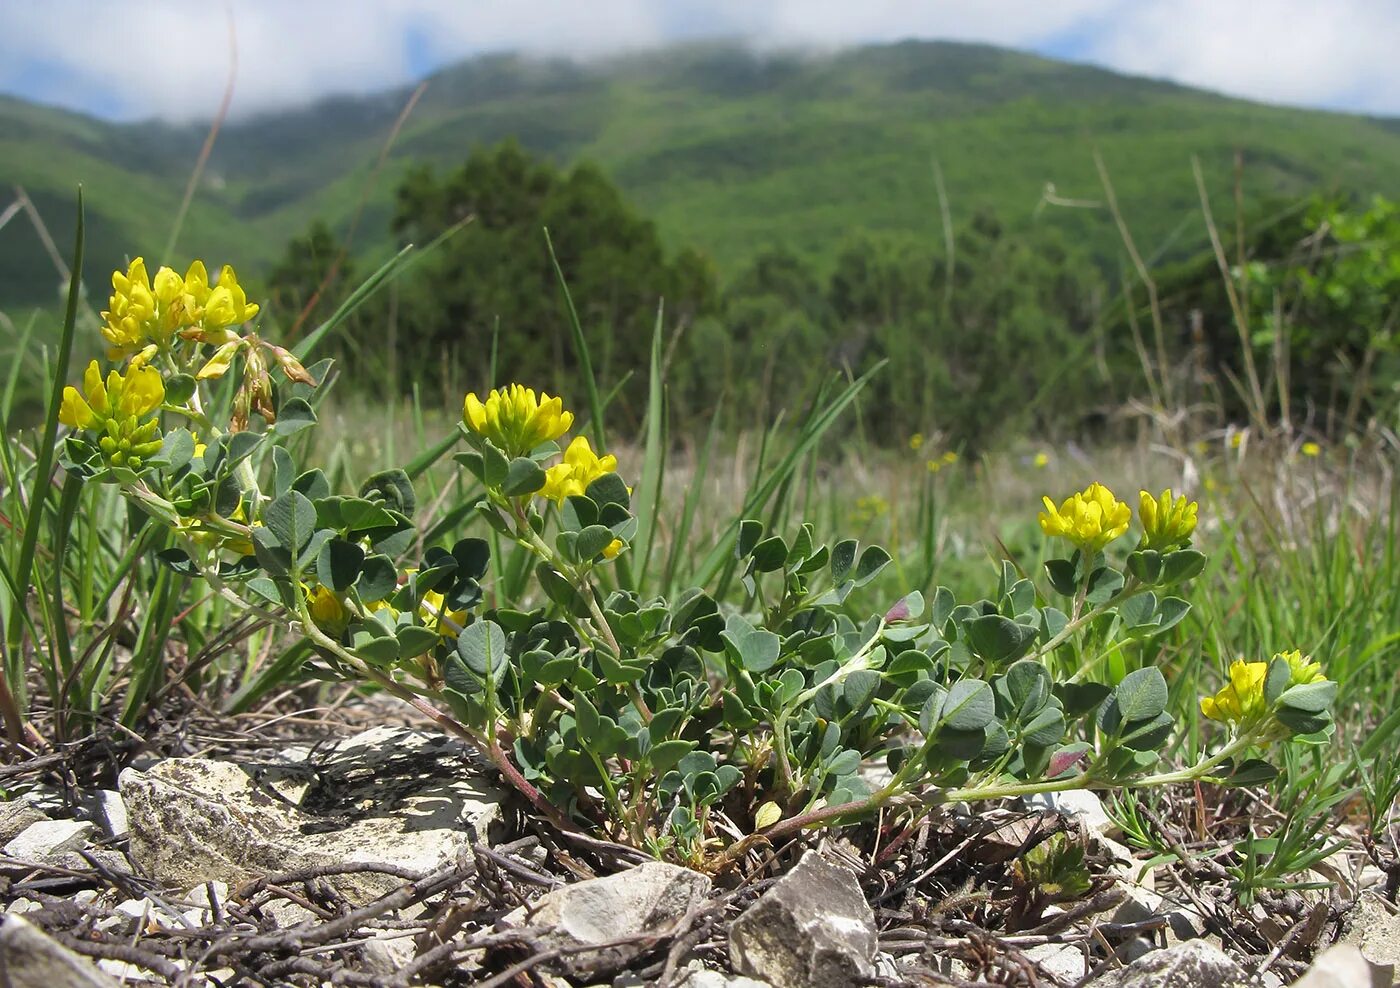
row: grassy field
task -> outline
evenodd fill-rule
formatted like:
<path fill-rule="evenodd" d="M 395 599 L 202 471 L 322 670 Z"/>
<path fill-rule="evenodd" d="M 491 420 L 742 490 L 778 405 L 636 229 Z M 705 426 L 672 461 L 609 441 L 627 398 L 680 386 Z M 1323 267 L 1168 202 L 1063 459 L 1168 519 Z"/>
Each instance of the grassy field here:
<path fill-rule="evenodd" d="M 159 254 L 172 264 L 191 256 L 237 261 L 257 282 L 292 237 L 320 216 L 343 236 L 359 214 L 355 249 L 365 258 L 384 254 L 395 182 L 411 160 L 456 166 L 472 148 L 514 135 L 529 150 L 562 162 L 593 159 L 658 226 L 670 246 L 693 245 L 709 253 L 728 277 L 758 251 L 780 243 L 820 263 L 828 262 L 853 229 L 898 232 L 941 243 L 934 161 L 939 163 L 955 223 L 986 207 L 1019 232 L 1045 222 L 1110 253 L 1115 237 L 1094 211 L 1040 208 L 1048 182 L 1058 196 L 1093 202 L 1102 196 L 1091 152 L 1101 150 L 1144 252 L 1180 257 L 1204 241 L 1189 159 L 1201 158 L 1212 193 L 1230 197 L 1237 151 L 1243 154 L 1250 204 L 1321 189 L 1399 194 L 1400 132 L 1384 120 L 1252 104 L 1176 86 L 991 48 L 945 43 L 907 43 L 822 55 L 754 55 L 729 46 L 697 46 L 585 65 L 497 56 L 471 61 L 436 74 L 397 137 L 382 171 L 369 183 L 382 148 L 409 93 L 395 92 L 225 125 L 172 256 L 164 257 L 170 226 L 206 132 L 148 123 L 117 125 L 0 98 L 0 181 L 24 187 L 53 231 L 71 228 L 73 188 L 87 188 L 90 280 L 132 253 Z M 0 295 L 6 306 L 53 303 L 59 283 L 28 222 L 19 217 L 0 233 Z"/>

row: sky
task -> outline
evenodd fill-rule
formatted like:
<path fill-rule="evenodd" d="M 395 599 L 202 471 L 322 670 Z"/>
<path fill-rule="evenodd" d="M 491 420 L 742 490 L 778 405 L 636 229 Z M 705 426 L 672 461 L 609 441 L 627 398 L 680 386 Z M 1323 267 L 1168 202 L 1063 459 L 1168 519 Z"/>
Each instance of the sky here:
<path fill-rule="evenodd" d="M 1400 116 L 1400 0 L 952 0 L 356 0 L 3 0 L 0 4 L 0 91 L 117 120 L 162 119 L 178 122 L 209 119 L 219 106 L 236 48 L 233 117 L 306 105 L 331 94 L 366 94 L 414 82 L 437 68 L 477 53 L 510 50 L 587 58 L 711 37 L 741 39 L 759 49 L 822 49 L 916 38 L 986 42 L 1268 102 Z"/>

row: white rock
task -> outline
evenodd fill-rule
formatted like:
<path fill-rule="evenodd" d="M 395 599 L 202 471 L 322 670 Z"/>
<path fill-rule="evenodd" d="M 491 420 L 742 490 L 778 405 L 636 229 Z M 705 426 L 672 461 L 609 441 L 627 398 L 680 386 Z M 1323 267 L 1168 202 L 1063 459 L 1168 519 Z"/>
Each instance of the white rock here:
<path fill-rule="evenodd" d="M 546 949 L 559 946 L 581 946 L 600 944 L 636 934 L 653 933 L 664 934 L 668 926 L 705 902 L 712 886 L 709 877 L 686 868 L 659 862 L 647 862 L 613 875 L 584 881 L 551 891 L 527 907 L 520 908 L 499 921 L 506 926 L 538 926 L 550 929 L 539 940 Z M 620 968 L 648 948 L 648 944 L 642 941 L 564 955 L 553 967 L 577 978 Z"/>
<path fill-rule="evenodd" d="M 825 860 L 819 853 L 809 851 L 792 870 L 780 878 L 730 926 L 729 938 L 730 963 L 738 972 L 770 981 L 777 988 L 840 988 L 861 982 L 872 974 L 877 938 L 873 912 L 850 871 Z"/>
<path fill-rule="evenodd" d="M 1029 948 L 1024 951 L 1025 956 L 1035 963 L 1047 973 L 1065 983 L 1073 983 L 1083 978 L 1087 971 L 1083 951 L 1076 946 L 1065 944 L 1046 944 Z"/>
<path fill-rule="evenodd" d="M 1098 796 L 1089 790 L 1072 789 L 1056 792 L 1038 793 L 1023 797 L 1024 804 L 1031 810 L 1054 812 L 1080 821 L 1092 832 L 1107 836 L 1115 836 L 1120 830 L 1105 811 Z"/>
<path fill-rule="evenodd" d="M 43 819 L 30 825 L 4 846 L 3 853 L 7 856 L 24 860 L 41 860 L 85 845 L 94 828 L 92 824 L 84 821 Z"/>
<path fill-rule="evenodd" d="M 115 984 L 89 961 L 57 943 L 21 917 L 8 913 L 0 923 L 0 984 L 10 988 L 114 988 Z"/>
<path fill-rule="evenodd" d="M 1124 968 L 1109 972 L 1091 983 L 1092 988 L 1242 988 L 1249 983 L 1244 971 L 1217 946 L 1206 940 L 1191 940 L 1172 947 L 1152 951 Z"/>
<path fill-rule="evenodd" d="M 413 936 L 386 932 L 377 935 L 361 947 L 364 970 L 368 973 L 387 977 L 395 975 L 417 955 Z"/>
<path fill-rule="evenodd" d="M 263 874 L 343 862 L 387 863 L 426 873 L 456 860 L 475 841 L 488 841 L 501 821 L 501 791 L 486 780 L 480 764 L 462 744 L 435 733 L 381 727 L 318 752 L 312 761 L 268 768 L 200 759 L 168 759 L 143 772 L 128 768 L 118 780 L 129 817 L 131 855 L 141 869 L 164 884 L 188 887 L 213 879 L 233 885 Z M 386 875 L 354 874 L 327 879 L 357 905 L 399 887 L 400 880 Z"/>
<path fill-rule="evenodd" d="M 1294 988 L 1390 988 L 1394 980 L 1395 971 L 1393 965 L 1379 965 L 1371 963 L 1354 944 L 1338 943 L 1319 953 L 1305 975 L 1294 984 Z"/>
<path fill-rule="evenodd" d="M 677 984 L 677 988 L 772 988 L 771 983 L 744 976 L 733 976 L 710 970 L 692 970 Z"/>
<path fill-rule="evenodd" d="M 1347 928 L 1340 942 L 1357 946 L 1366 959 L 1374 964 L 1384 966 L 1400 966 L 1400 919 L 1395 915 L 1393 907 L 1377 894 L 1368 891 L 1359 896 L 1352 910 L 1347 917 Z"/>
<path fill-rule="evenodd" d="M 95 821 L 101 828 L 107 837 L 114 840 L 124 838 L 129 831 L 128 818 L 125 804 L 119 792 L 111 790 L 100 790 L 91 801 L 90 811 Z"/>
<path fill-rule="evenodd" d="M 7 844 L 33 824 L 48 819 L 45 813 L 22 798 L 0 802 L 0 846 Z"/>

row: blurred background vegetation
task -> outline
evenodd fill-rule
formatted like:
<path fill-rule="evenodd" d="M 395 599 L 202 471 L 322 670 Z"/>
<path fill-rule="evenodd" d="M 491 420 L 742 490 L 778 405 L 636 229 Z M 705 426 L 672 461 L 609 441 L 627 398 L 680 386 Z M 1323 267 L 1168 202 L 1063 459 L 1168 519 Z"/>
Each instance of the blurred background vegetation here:
<path fill-rule="evenodd" d="M 1028 433 L 1045 439 L 1090 439 L 1137 428 L 1126 407 L 1158 419 L 1207 402 L 1222 422 L 1274 416 L 1325 439 L 1372 420 L 1393 426 L 1397 215 L 1378 195 L 1400 195 L 1400 129 L 1390 120 L 1272 107 L 983 46 L 915 41 L 822 55 L 764 54 L 708 42 L 587 64 L 511 56 L 480 57 L 435 74 L 418 97 L 397 91 L 223 125 L 176 239 L 170 230 L 205 128 L 116 124 L 0 98 L 0 178 L 20 189 L 50 230 L 70 229 L 74 186 L 88 190 L 88 292 L 105 297 L 105 274 L 137 251 L 181 269 L 189 256 L 233 262 L 264 298 L 269 336 L 307 333 L 398 246 L 456 233 L 355 315 L 339 345 L 352 386 L 377 398 L 411 391 L 432 405 L 509 377 L 571 393 L 575 358 L 543 230 L 548 227 L 621 427 L 642 418 L 651 328 L 662 299 L 672 432 L 698 435 L 718 415 L 728 431 L 757 427 L 802 407 L 833 368 L 857 376 L 886 359 L 853 424 L 868 442 L 894 447 L 917 433 L 974 454 Z M 54 322 L 63 267 L 26 212 L 0 228 L 0 299 L 13 337 L 37 306 L 37 338 Z"/>

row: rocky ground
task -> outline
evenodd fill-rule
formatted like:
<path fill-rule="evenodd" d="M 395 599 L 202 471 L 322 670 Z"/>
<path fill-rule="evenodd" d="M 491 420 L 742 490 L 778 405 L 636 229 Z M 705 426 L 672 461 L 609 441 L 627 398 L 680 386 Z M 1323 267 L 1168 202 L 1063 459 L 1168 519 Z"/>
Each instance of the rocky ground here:
<path fill-rule="evenodd" d="M 1391 985 L 1400 955 L 1400 919 L 1378 887 L 1384 875 L 1343 859 L 1319 869 L 1321 889 L 1285 891 L 1246 910 L 1221 895 L 1224 880 L 1202 855 L 1182 854 L 1200 865 L 1143 861 L 1124 845 L 1092 793 L 1069 793 L 1030 806 L 947 814 L 880 846 L 880 831 L 823 837 L 756 855 L 740 870 L 715 876 L 652 860 L 639 852 L 583 835 L 562 834 L 525 816 L 466 749 L 437 734 L 383 727 L 323 743 L 136 762 L 119 773 L 116 790 L 79 785 L 60 759 L 0 769 L 0 867 L 0 986 L 55 988 L 107 985 L 662 985 L 691 988 L 833 988 L 857 985 L 1032 985 L 1125 988 L 1291 984 L 1314 988 Z M 1016 885 L 1016 862 L 1047 834 L 1062 830 L 1088 849 L 1089 885 L 1063 897 Z"/>

